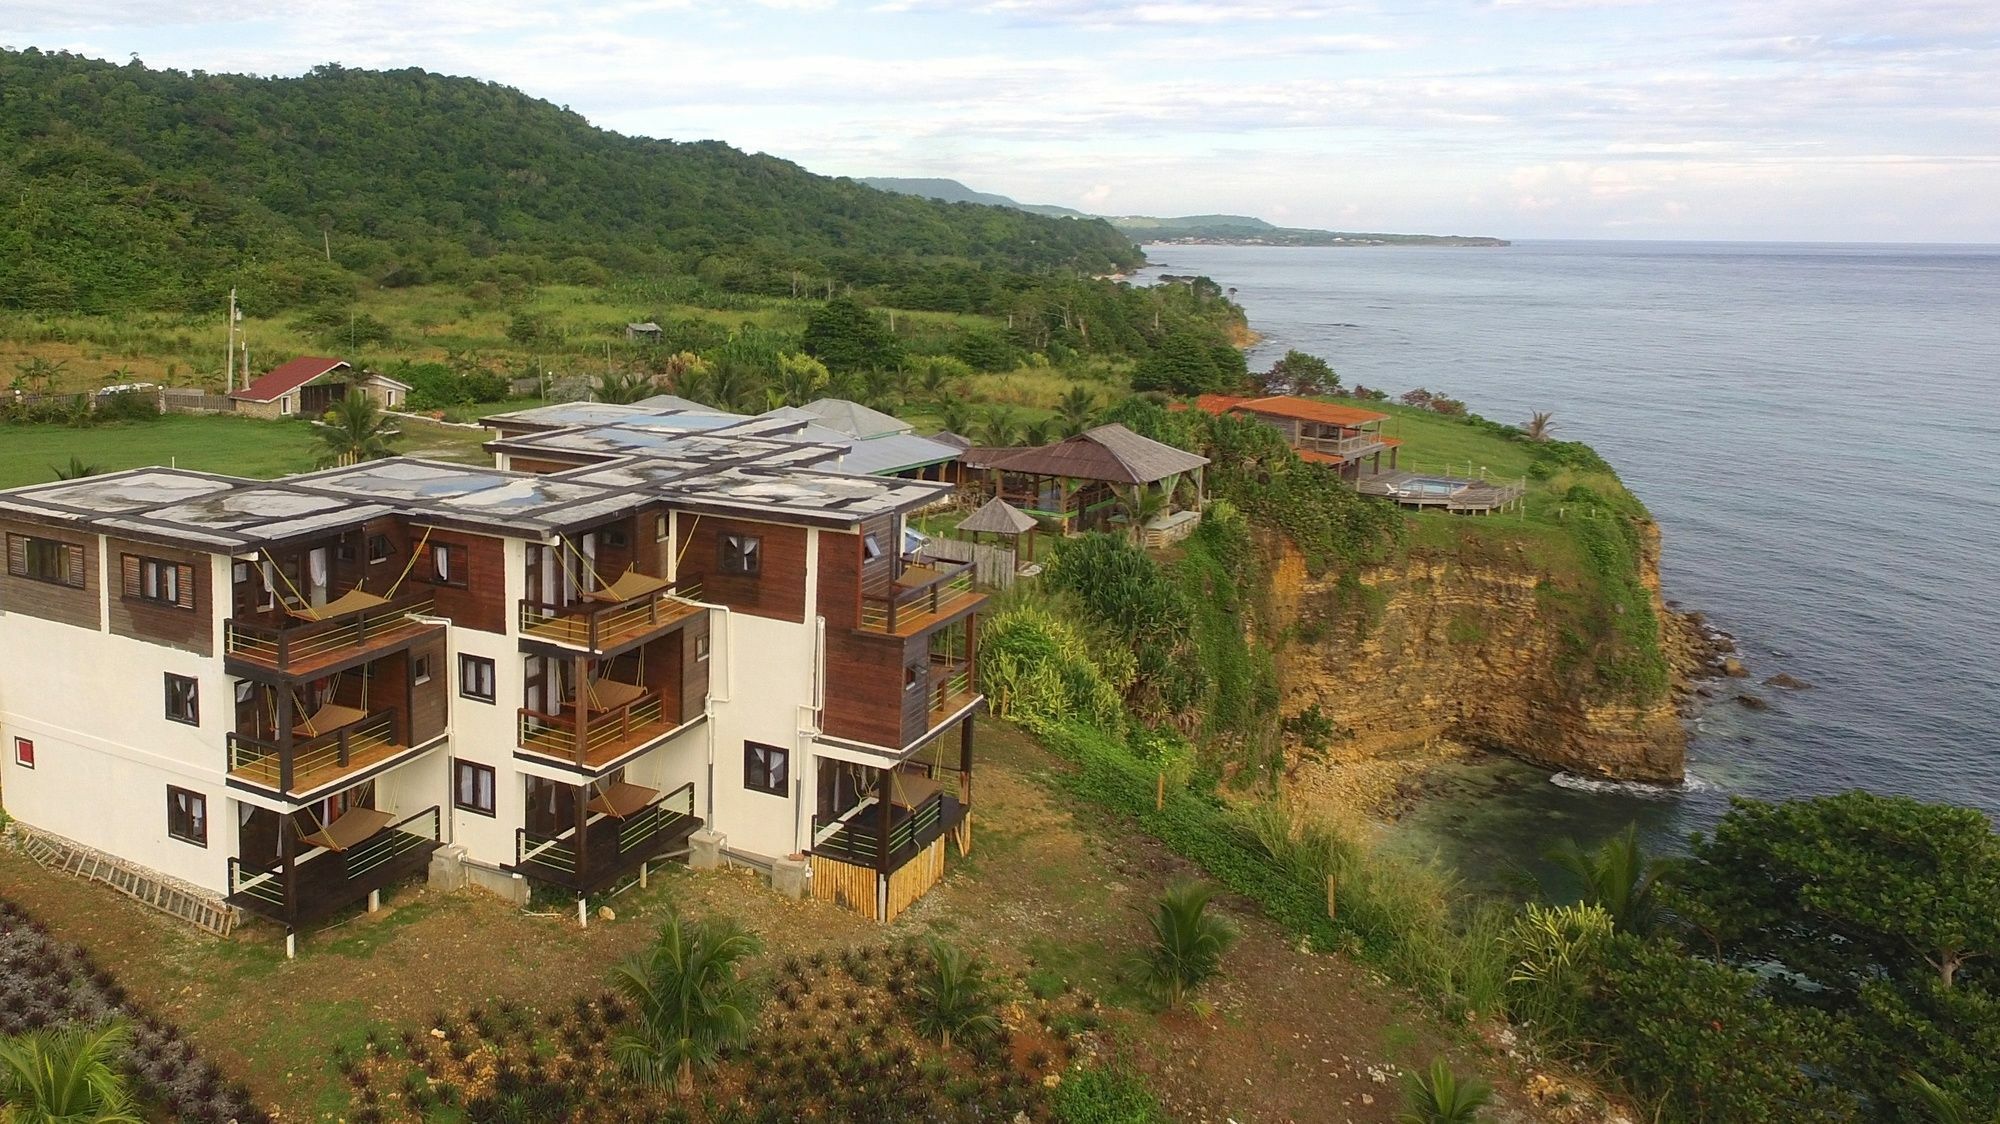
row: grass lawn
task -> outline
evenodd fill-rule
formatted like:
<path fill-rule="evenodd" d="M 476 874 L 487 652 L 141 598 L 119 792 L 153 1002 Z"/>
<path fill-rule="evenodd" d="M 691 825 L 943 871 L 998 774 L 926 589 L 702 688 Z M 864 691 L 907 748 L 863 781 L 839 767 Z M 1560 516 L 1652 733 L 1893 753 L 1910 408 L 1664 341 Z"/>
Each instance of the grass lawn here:
<path fill-rule="evenodd" d="M 310 425 L 299 421 L 269 421 L 220 415 L 168 415 L 154 421 L 112 423 L 89 428 L 36 424 L 0 425 L 0 489 L 50 481 L 74 456 L 103 473 L 158 464 L 256 478 L 269 478 L 314 469 L 319 453 Z M 486 433 L 404 420 L 399 452 L 471 463 L 485 463 L 487 458 L 478 448 Z"/>

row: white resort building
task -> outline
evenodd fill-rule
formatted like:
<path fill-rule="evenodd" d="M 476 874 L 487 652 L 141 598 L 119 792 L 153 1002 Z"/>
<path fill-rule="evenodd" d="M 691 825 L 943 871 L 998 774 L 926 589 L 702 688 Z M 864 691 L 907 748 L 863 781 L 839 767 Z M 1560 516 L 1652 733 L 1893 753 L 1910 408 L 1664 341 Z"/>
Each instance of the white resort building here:
<path fill-rule="evenodd" d="M 888 921 L 942 877 L 947 834 L 970 847 L 977 595 L 967 566 L 934 565 L 903 553 L 906 516 L 949 495 L 949 485 L 849 469 L 853 437 L 795 417 L 737 418 L 658 406 L 644 410 L 549 406 L 496 423 L 495 469 L 399 458 L 264 482 L 158 467 L 1 491 L 0 786 L 7 812 L 37 836 L 90 849 L 135 872 L 297 930 L 359 905 L 392 881 L 421 875 L 469 881 L 523 901 L 536 883 L 584 902 L 680 856 L 752 863 L 803 892 Z M 908 470 L 901 449 L 877 470 Z"/>

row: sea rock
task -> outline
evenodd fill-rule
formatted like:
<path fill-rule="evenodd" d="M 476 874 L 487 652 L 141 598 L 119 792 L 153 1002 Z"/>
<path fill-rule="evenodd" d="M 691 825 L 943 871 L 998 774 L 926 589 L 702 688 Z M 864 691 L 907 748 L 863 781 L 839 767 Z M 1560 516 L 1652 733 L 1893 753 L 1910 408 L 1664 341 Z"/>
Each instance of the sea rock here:
<path fill-rule="evenodd" d="M 1720 665 L 1723 674 L 1732 678 L 1743 678 L 1749 676 L 1749 671 L 1741 661 L 1735 657 L 1731 656 L 1723 659 Z"/>
<path fill-rule="evenodd" d="M 1768 701 L 1758 696 L 1747 694 L 1738 694 L 1734 701 L 1746 708 L 1755 711 L 1767 710 L 1770 705 Z"/>
<path fill-rule="evenodd" d="M 1781 672 L 1762 681 L 1763 685 L 1788 690 L 1804 690 L 1813 688 L 1813 684 Z"/>

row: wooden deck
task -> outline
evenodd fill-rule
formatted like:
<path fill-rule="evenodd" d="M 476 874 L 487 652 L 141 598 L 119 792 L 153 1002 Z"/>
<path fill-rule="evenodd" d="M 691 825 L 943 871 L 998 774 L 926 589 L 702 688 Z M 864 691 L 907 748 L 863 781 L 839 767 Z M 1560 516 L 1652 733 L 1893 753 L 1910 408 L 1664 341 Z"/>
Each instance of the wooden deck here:
<path fill-rule="evenodd" d="M 699 597 L 699 587 L 682 586 L 613 606 L 594 606 L 584 601 L 560 608 L 525 599 L 520 604 L 520 631 L 524 637 L 597 653 L 630 645 L 660 634 L 707 610 L 688 598 Z"/>
<path fill-rule="evenodd" d="M 694 813 L 694 790 L 691 782 L 622 818 L 600 813 L 592 816 L 585 826 L 581 862 L 578 855 L 578 835 L 575 829 L 549 836 L 517 828 L 515 870 L 526 877 L 584 894 L 600 892 L 637 870 L 642 863 L 669 858 L 686 850 L 689 838 L 704 824 Z"/>
<path fill-rule="evenodd" d="M 435 611 L 431 594 L 401 596 L 379 607 L 320 622 L 302 622 L 267 613 L 263 618 L 231 619 L 225 624 L 225 652 L 228 659 L 252 668 L 297 679 L 311 679 L 331 669 L 363 659 L 373 659 L 444 631 L 443 625 L 415 619 Z"/>
<path fill-rule="evenodd" d="M 239 859 L 229 859 L 230 892 L 227 901 L 246 911 L 292 927 L 314 924 L 345 908 L 365 901 L 370 893 L 426 870 L 432 853 L 440 846 L 440 809 L 434 805 L 340 852 L 319 850 L 293 863 L 289 896 L 281 863 L 260 869 L 244 867 Z"/>
<path fill-rule="evenodd" d="M 292 750 L 292 778 L 289 787 L 283 786 L 282 751 L 277 745 L 233 733 L 229 735 L 229 779 L 296 800 L 362 774 L 406 754 L 412 749 L 398 737 L 393 714 L 383 712 L 321 737 L 298 740 Z"/>
<path fill-rule="evenodd" d="M 1526 481 L 1503 481 L 1481 478 L 1459 478 L 1402 470 L 1363 475 L 1355 481 L 1360 494 L 1392 500 L 1405 508 L 1443 510 L 1451 513 L 1488 515 L 1508 510 L 1523 499 L 1526 489 Z M 1457 486 L 1449 489 L 1438 484 L 1445 480 Z"/>
<path fill-rule="evenodd" d="M 587 741 L 579 757 L 576 735 L 577 710 L 566 706 L 559 714 L 551 715 L 523 709 L 519 713 L 519 748 L 524 752 L 575 767 L 597 770 L 682 726 L 677 709 L 669 710 L 663 696 L 656 690 L 620 708 L 589 714 L 585 737 Z"/>

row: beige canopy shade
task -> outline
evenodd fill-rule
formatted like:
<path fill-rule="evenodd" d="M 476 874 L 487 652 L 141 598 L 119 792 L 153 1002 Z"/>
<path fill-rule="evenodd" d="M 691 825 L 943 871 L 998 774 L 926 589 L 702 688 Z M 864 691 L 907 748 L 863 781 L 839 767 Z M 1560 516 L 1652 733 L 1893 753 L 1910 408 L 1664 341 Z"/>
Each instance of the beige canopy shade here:
<path fill-rule="evenodd" d="M 1017 535 L 1033 529 L 1036 525 L 1035 519 L 996 496 L 956 526 L 960 533 L 994 533 L 1006 535 Z"/>
<path fill-rule="evenodd" d="M 373 836 L 392 822 L 391 814 L 370 808 L 352 808 L 318 831 L 301 837 L 305 844 L 339 852 L 354 846 Z"/>
<path fill-rule="evenodd" d="M 601 678 L 590 682 L 586 689 L 584 703 L 591 711 L 603 711 L 617 709 L 641 698 L 645 693 L 645 687 L 613 679 Z"/>
<path fill-rule="evenodd" d="M 308 621 L 321 621 L 364 610 L 378 607 L 387 603 L 387 598 L 356 588 L 321 606 L 304 605 L 295 607 L 287 604 L 286 613 L 295 618 Z"/>
<path fill-rule="evenodd" d="M 671 583 L 668 578 L 651 576 L 639 572 L 634 568 L 629 568 L 624 574 L 601 589 L 584 593 L 584 599 L 604 603 L 616 604 L 637 599 L 668 587 Z"/>
<path fill-rule="evenodd" d="M 337 704 L 329 701 L 321 706 L 314 714 L 302 718 L 294 728 L 294 736 L 309 738 L 332 732 L 361 721 L 367 717 L 366 711 Z"/>
<path fill-rule="evenodd" d="M 921 775 L 897 770 L 892 773 L 892 799 L 894 804 L 906 808 L 916 808 L 941 790 L 937 781 Z"/>
<path fill-rule="evenodd" d="M 598 794 L 589 801 L 588 811 L 624 818 L 642 810 L 651 804 L 659 795 L 658 790 L 622 781 L 617 781 L 604 786 Z"/>

